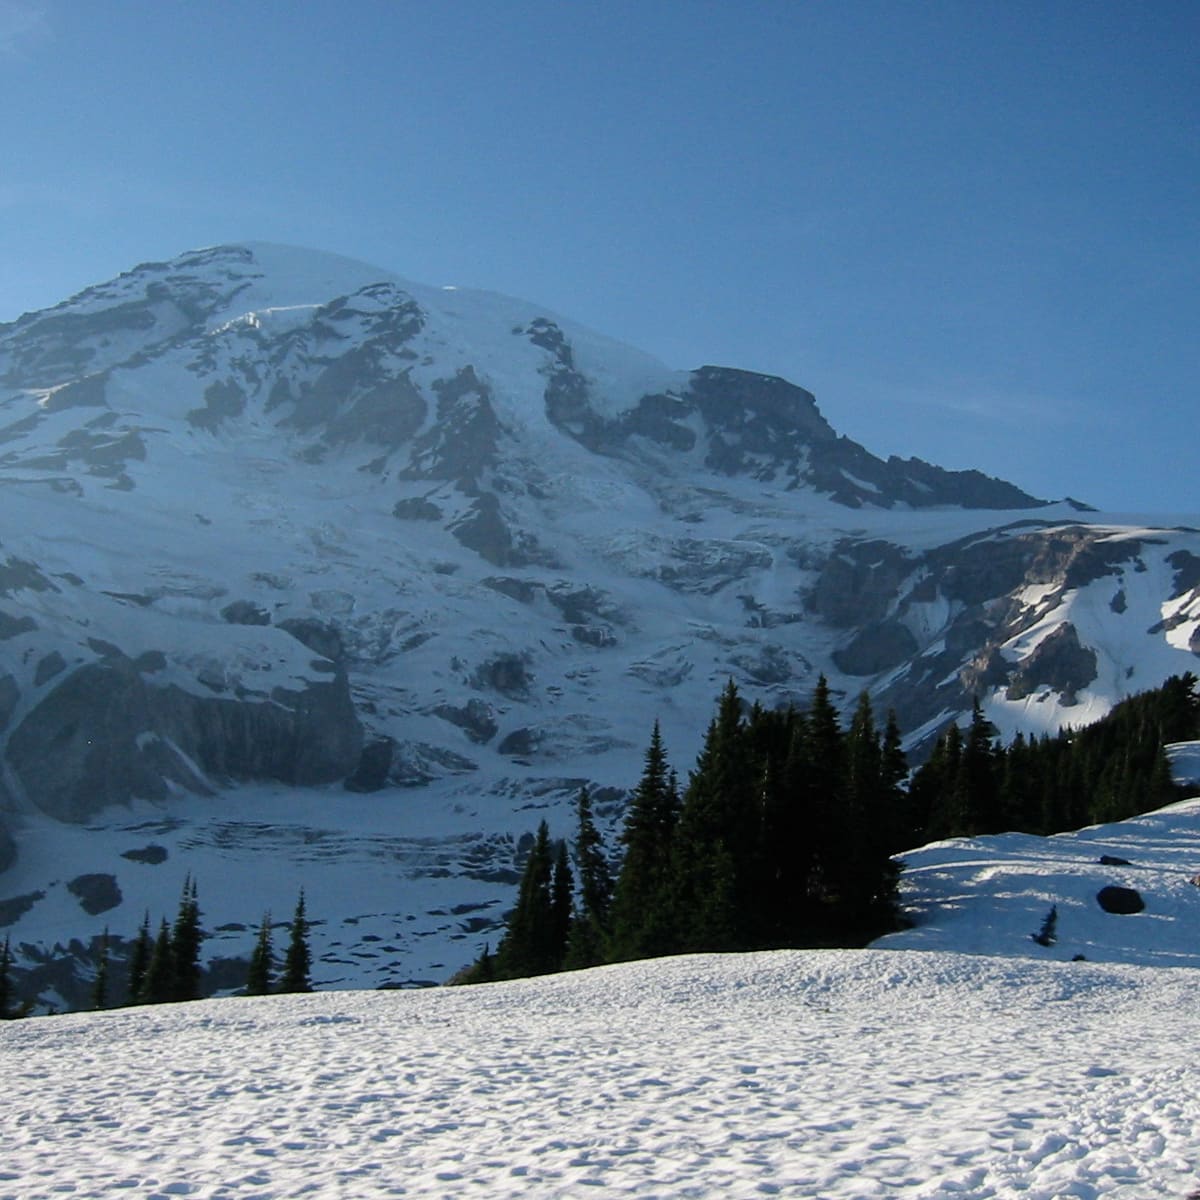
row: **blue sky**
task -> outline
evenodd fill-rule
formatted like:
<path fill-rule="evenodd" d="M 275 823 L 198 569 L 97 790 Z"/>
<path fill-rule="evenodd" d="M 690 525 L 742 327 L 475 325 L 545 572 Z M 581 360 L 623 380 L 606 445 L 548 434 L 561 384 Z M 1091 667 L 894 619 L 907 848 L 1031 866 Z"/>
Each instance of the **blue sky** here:
<path fill-rule="evenodd" d="M 1200 335 L 1200 3 L 804 1 L 606 0 L 209 2 L 0 0 L 0 321 L 51 303 L 138 263 L 203 245 L 249 238 L 294 243 L 356 256 L 424 283 L 483 287 L 527 298 L 685 368 L 711 362 L 780 374 L 812 390 L 834 426 L 873 449 L 1001 475 L 1042 496 L 1073 495 L 1109 510 L 1200 514 L 1196 447 Z"/>

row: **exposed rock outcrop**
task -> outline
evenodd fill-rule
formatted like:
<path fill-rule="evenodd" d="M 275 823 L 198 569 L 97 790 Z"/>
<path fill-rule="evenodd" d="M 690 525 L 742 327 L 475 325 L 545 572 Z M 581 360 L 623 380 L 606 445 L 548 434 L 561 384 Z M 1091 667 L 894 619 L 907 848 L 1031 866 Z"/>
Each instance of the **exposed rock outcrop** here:
<path fill-rule="evenodd" d="M 172 785 L 201 793 L 210 790 L 209 780 L 273 779 L 296 784 L 329 782 L 346 776 L 357 764 L 362 734 L 341 672 L 294 690 L 276 687 L 265 695 L 198 695 L 175 684 L 161 685 L 141 673 L 133 661 L 118 653 L 74 669 L 28 712 L 9 737 L 6 759 L 28 795 L 45 812 L 64 821 L 85 822 L 108 805 L 128 803 L 132 798 L 164 799 Z"/>

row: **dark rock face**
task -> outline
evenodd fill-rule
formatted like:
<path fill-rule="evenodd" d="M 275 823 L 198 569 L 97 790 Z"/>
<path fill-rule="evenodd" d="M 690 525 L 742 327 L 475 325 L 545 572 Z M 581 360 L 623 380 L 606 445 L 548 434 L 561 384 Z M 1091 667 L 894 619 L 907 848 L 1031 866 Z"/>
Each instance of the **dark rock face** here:
<path fill-rule="evenodd" d="M 473 676 L 473 681 L 477 687 L 487 688 L 513 699 L 523 699 L 528 693 L 532 680 L 525 659 L 520 655 L 509 653 L 500 653 L 478 667 Z"/>
<path fill-rule="evenodd" d="M 466 757 L 447 749 L 422 742 L 396 742 L 387 782 L 401 787 L 420 787 L 444 776 L 466 774 L 478 770 L 478 765 Z"/>
<path fill-rule="evenodd" d="M 20 692 L 15 679 L 10 675 L 0 675 L 0 733 L 6 729 L 19 703 Z"/>
<path fill-rule="evenodd" d="M 27 616 L 15 617 L 0 609 L 0 641 L 10 639 L 27 632 L 35 631 L 38 627 L 36 621 Z"/>
<path fill-rule="evenodd" d="M 472 367 L 465 367 L 452 378 L 435 381 L 433 386 L 437 397 L 437 421 L 429 430 L 414 439 L 407 467 L 399 473 L 401 478 L 456 481 L 464 490 L 472 490 L 483 472 L 496 462 L 499 440 L 504 430 L 494 410 L 490 388 L 478 378 Z"/>
<path fill-rule="evenodd" d="M 1069 622 L 1061 625 L 1045 638 L 1023 663 L 1008 685 L 1007 694 L 1010 699 L 1021 699 L 1040 687 L 1048 687 L 1061 693 L 1065 704 L 1075 704 L 1077 692 L 1097 677 L 1097 657 L 1095 651 L 1081 645 L 1075 627 Z"/>
<path fill-rule="evenodd" d="M 123 897 L 115 876 L 103 873 L 94 873 L 78 876 L 67 883 L 67 888 L 78 900 L 81 908 L 91 916 L 113 909 L 121 904 Z"/>
<path fill-rule="evenodd" d="M 4 820 L 0 816 L 0 873 L 4 872 L 16 862 L 17 856 L 17 848 L 16 843 Z M 0 800 L 3 800 L 3 789 L 0 785 Z"/>
<path fill-rule="evenodd" d="M 6 561 L 0 562 L 0 596 L 10 596 L 13 592 L 25 589 L 36 591 L 56 591 L 60 590 L 41 571 L 36 565 L 25 560 L 10 556 Z"/>
<path fill-rule="evenodd" d="M 150 865 L 159 865 L 167 860 L 169 851 L 164 847 L 153 843 L 143 847 L 122 852 L 121 857 L 132 861 Z"/>
<path fill-rule="evenodd" d="M 450 527 L 450 532 L 463 546 L 476 552 L 488 562 L 496 566 L 525 565 L 514 550 L 514 538 L 501 513 L 499 499 L 491 492 L 482 495 L 474 502 L 469 514 Z"/>
<path fill-rule="evenodd" d="M 238 600 L 232 602 L 221 609 L 221 617 L 230 624 L 263 626 L 271 624 L 271 614 L 264 609 L 250 601 L 244 600 Z"/>
<path fill-rule="evenodd" d="M 811 612 L 837 628 L 848 628 L 881 621 L 896 598 L 905 580 L 914 571 L 916 564 L 899 548 L 881 541 L 842 543 L 824 565 L 814 587 L 807 597 L 807 606 Z"/>
<path fill-rule="evenodd" d="M 1111 885 L 1103 888 L 1097 893 L 1096 899 L 1101 908 L 1108 913 L 1118 915 L 1131 915 L 1144 911 L 1145 903 L 1140 894 L 1136 889 Z"/>
<path fill-rule="evenodd" d="M 315 653 L 339 665 L 344 659 L 344 647 L 340 636 L 335 628 L 315 618 L 290 618 L 279 622 L 277 628 L 288 634 Z"/>
<path fill-rule="evenodd" d="M 449 527 L 449 531 L 462 545 L 478 554 L 486 561 L 497 567 L 557 566 L 555 557 L 538 544 L 537 538 L 525 531 L 511 527 L 503 513 L 499 497 L 494 492 L 482 492 L 474 499 L 468 512 Z"/>
<path fill-rule="evenodd" d="M 357 768 L 344 782 L 344 786 L 347 791 L 358 793 L 369 793 L 381 790 L 387 783 L 394 756 L 395 740 L 389 737 L 375 740 L 364 745 Z"/>
<path fill-rule="evenodd" d="M 154 686 L 128 658 L 114 655 L 75 669 L 29 712 L 9 737 L 6 759 L 29 796 L 48 814 L 64 821 L 84 822 L 108 805 L 128 803 L 133 797 L 164 799 L 170 783 L 201 794 L 212 790 L 189 763 L 189 759 L 217 779 L 273 779 L 296 784 L 331 782 L 353 771 L 359 756 L 362 735 L 342 672 L 295 692 L 276 687 L 269 696 L 199 696 L 175 686 Z"/>
<path fill-rule="evenodd" d="M 39 901 L 45 898 L 46 893 L 42 890 L 0 900 L 0 929 L 14 924 Z"/>
<path fill-rule="evenodd" d="M 433 711 L 436 716 L 461 728 L 472 741 L 478 744 L 485 744 L 495 736 L 499 728 L 491 706 L 479 699 L 471 699 L 464 706 L 458 707 L 447 704 L 438 705 Z"/>
<path fill-rule="evenodd" d="M 442 510 L 434 503 L 424 498 L 412 498 L 398 501 L 393 508 L 393 515 L 399 519 L 410 520 L 435 521 L 441 520 L 443 516 Z"/>
<path fill-rule="evenodd" d="M 34 685 L 40 687 L 66 669 L 66 661 L 56 649 L 40 659 L 34 673 Z"/>
<path fill-rule="evenodd" d="M 194 409 L 187 414 L 188 422 L 196 427 L 213 433 L 224 419 L 239 416 L 246 408 L 246 396 L 243 390 L 235 383 L 229 380 L 220 380 L 210 384 L 205 390 L 205 408 Z"/>
<path fill-rule="evenodd" d="M 526 727 L 522 727 L 507 735 L 499 744 L 497 748 L 500 754 L 521 757 L 530 755 L 536 752 L 539 740 L 534 731 Z"/>
<path fill-rule="evenodd" d="M 892 669 L 915 655 L 919 650 L 919 644 L 909 629 L 898 621 L 873 623 L 865 628 L 846 646 L 834 652 L 833 659 L 838 668 L 850 675 L 868 676 Z"/>

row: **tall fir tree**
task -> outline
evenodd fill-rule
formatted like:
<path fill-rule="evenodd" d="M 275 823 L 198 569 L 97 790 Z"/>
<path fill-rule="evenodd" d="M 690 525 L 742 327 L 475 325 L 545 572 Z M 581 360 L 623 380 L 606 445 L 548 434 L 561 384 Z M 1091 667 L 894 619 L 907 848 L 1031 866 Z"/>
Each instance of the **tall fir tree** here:
<path fill-rule="evenodd" d="M 574 846 L 575 865 L 578 878 L 579 900 L 575 918 L 572 922 L 564 965 L 569 969 L 579 969 L 599 964 L 605 960 L 613 886 L 613 877 L 593 815 L 591 794 L 585 785 L 579 792 L 577 803 L 578 828 Z"/>
<path fill-rule="evenodd" d="M 0 1020 L 10 1019 L 14 1014 L 14 995 L 12 975 L 12 957 L 9 937 L 6 936 L 0 950 Z"/>
<path fill-rule="evenodd" d="M 810 887 L 815 903 L 826 906 L 835 903 L 837 883 L 835 865 L 846 849 L 847 830 L 843 815 L 846 746 L 838 711 L 833 702 L 827 679 L 822 673 L 818 678 L 807 715 L 807 736 L 806 771 L 811 834 L 813 841 L 813 869 Z"/>
<path fill-rule="evenodd" d="M 720 696 L 717 714 L 707 731 L 705 742 L 683 797 L 673 855 L 674 912 L 679 948 L 686 951 L 727 950 L 746 944 L 753 938 L 753 896 L 762 866 L 756 859 L 760 844 L 758 825 L 760 772 L 754 771 L 738 690 L 731 679 Z"/>
<path fill-rule="evenodd" d="M 958 832 L 969 834 L 990 834 L 1000 832 L 1002 824 L 1000 802 L 1001 768 L 996 742 L 997 729 L 985 715 L 978 695 L 973 700 L 972 717 L 965 738 L 956 786 L 957 796 L 955 807 L 958 813 Z"/>
<path fill-rule="evenodd" d="M 245 994 L 251 996 L 267 995 L 271 991 L 274 966 L 274 958 L 272 940 L 271 915 L 268 910 L 263 916 L 248 967 Z"/>
<path fill-rule="evenodd" d="M 91 995 L 91 1005 L 94 1010 L 103 1010 L 108 1007 L 109 989 L 108 985 L 109 977 L 109 932 L 106 927 L 101 937 L 98 949 L 96 970 Z"/>
<path fill-rule="evenodd" d="M 773 916 L 774 929 L 771 944 L 778 946 L 804 945 L 812 924 L 813 882 L 817 865 L 812 816 L 814 780 L 818 777 L 811 760 L 812 752 L 807 715 L 793 711 L 790 717 L 787 751 L 779 778 L 769 781 L 771 787 L 767 794 L 771 801 L 764 814 L 764 843 L 772 884 L 771 894 L 767 901 Z"/>
<path fill-rule="evenodd" d="M 201 977 L 200 952 L 203 936 L 200 924 L 197 882 L 189 875 L 185 880 L 171 937 L 172 957 L 171 999 L 178 1001 L 191 1001 L 199 998 Z"/>
<path fill-rule="evenodd" d="M 311 979 L 310 923 L 307 915 L 305 895 L 301 888 L 291 923 L 288 945 L 285 954 L 282 971 L 277 990 L 281 993 L 307 993 L 313 990 Z"/>
<path fill-rule="evenodd" d="M 881 748 L 880 774 L 886 811 L 885 823 L 887 852 L 892 855 L 919 844 L 914 839 L 918 832 L 905 786 L 909 775 L 909 767 L 895 710 L 888 711 Z"/>
<path fill-rule="evenodd" d="M 573 915 L 574 881 L 570 865 L 567 845 L 565 840 L 558 842 L 555 853 L 551 887 L 551 953 L 554 963 L 553 970 L 561 970 L 566 957 Z"/>
<path fill-rule="evenodd" d="M 516 905 L 509 917 L 506 932 L 497 949 L 495 965 L 496 974 L 501 978 L 518 978 L 555 972 L 560 968 L 565 947 L 559 940 L 559 918 L 555 913 L 554 894 L 555 852 L 550 840 L 547 823 L 543 820 L 539 826 L 523 869 Z"/>
<path fill-rule="evenodd" d="M 154 942 L 139 992 L 139 1002 L 151 1004 L 165 1003 L 172 999 L 175 978 L 173 948 L 171 942 L 171 930 L 165 918 L 162 918 L 157 936 Z"/>
<path fill-rule="evenodd" d="M 622 961 L 674 953 L 679 945 L 672 918 L 672 849 L 679 812 L 678 790 L 666 756 L 659 725 L 656 720 L 645 755 L 643 771 L 628 808 L 621 838 L 624 855 L 614 888 L 610 925 L 609 960 Z"/>
<path fill-rule="evenodd" d="M 144 983 L 153 948 L 150 930 L 150 917 L 147 909 L 133 943 L 128 963 L 127 998 L 126 1003 L 132 1005 L 144 1002 Z"/>

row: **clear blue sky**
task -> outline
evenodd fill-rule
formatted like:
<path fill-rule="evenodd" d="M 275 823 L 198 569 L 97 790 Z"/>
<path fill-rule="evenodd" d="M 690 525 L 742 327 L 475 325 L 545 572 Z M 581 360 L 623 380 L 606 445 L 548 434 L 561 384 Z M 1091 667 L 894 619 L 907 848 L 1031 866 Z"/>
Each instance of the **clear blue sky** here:
<path fill-rule="evenodd" d="M 834 426 L 881 454 L 915 454 L 948 467 L 978 467 L 1047 497 L 1072 494 L 1107 509 L 1200 513 L 1197 461 L 1200 336 L 1200 1 L 806 2 L 671 0 L 377 0 L 205 0 L 0 0 L 0 321 L 51 303 L 135 264 L 203 245 L 248 238 L 295 243 L 358 257 L 424 283 L 482 287 L 525 297 L 685 368 L 711 362 L 781 374 L 811 389 Z"/>

